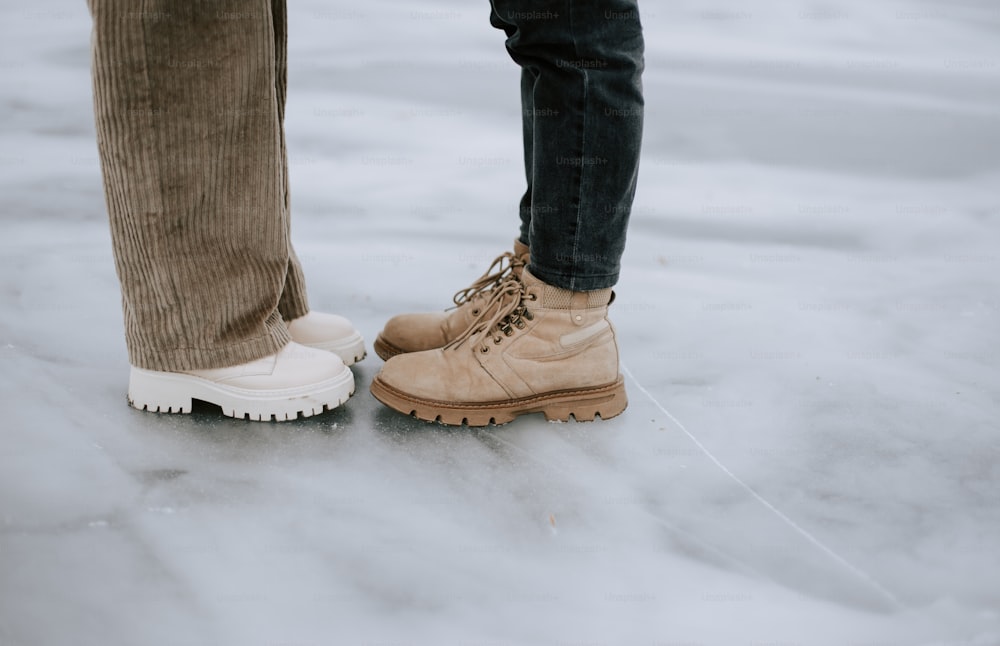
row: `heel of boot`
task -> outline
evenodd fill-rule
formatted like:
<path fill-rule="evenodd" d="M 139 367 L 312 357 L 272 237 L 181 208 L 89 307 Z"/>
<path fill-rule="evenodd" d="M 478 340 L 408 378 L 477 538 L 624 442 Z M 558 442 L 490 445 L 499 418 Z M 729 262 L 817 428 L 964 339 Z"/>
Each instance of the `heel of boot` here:
<path fill-rule="evenodd" d="M 129 404 L 136 409 L 164 413 L 191 413 L 193 402 L 189 388 L 182 382 L 174 378 L 168 373 L 161 373 L 132 367 L 130 373 L 128 393 Z"/>
<path fill-rule="evenodd" d="M 547 421 L 569 421 L 570 417 L 578 421 L 592 421 L 599 417 L 603 420 L 612 418 L 622 413 L 626 409 L 628 402 L 623 380 L 620 375 L 616 382 L 608 386 L 569 393 L 564 394 L 548 400 L 542 410 Z"/>

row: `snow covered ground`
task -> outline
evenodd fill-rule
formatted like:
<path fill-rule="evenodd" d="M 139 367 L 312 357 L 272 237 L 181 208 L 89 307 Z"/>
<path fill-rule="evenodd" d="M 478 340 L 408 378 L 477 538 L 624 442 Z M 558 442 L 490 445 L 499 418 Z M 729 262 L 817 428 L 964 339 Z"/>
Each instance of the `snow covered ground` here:
<path fill-rule="evenodd" d="M 190 416 L 159 416 L 130 410 L 125 401 L 127 363 L 92 125 L 85 2 L 36 1 L 0 7 L 0 536 L 0 644 L 499 645 L 990 646 L 1000 644 L 1000 378 L 1000 6 L 990 0 L 805 1 L 645 0 L 647 128 L 640 188 L 613 319 L 620 331 L 631 406 L 622 417 L 598 424 L 552 424 L 530 418 L 482 431 L 427 425 L 383 409 L 366 391 L 381 362 L 373 354 L 356 369 L 360 391 L 344 408 L 318 418 L 278 425 L 232 421 L 207 407 Z M 451 293 L 477 276 L 513 240 L 521 184 L 517 71 L 487 20 L 486 2 L 374 0 L 356 4 L 292 1 L 289 135 L 295 238 L 309 276 L 313 307 L 347 314 L 371 340 L 392 313 L 447 306 Z"/>

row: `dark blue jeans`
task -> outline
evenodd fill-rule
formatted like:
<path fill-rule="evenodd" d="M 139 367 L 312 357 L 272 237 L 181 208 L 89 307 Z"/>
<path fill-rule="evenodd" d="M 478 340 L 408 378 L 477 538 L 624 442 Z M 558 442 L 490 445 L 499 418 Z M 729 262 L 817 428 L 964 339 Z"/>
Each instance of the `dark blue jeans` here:
<path fill-rule="evenodd" d="M 520 240 L 531 247 L 530 271 L 543 281 L 569 290 L 586 291 L 610 287 L 617 282 L 636 183 L 643 122 L 642 72 L 644 44 L 636 0 L 491 0 L 491 24 L 507 33 L 506 49 L 522 69 L 521 95 L 527 190 L 522 199 Z"/>

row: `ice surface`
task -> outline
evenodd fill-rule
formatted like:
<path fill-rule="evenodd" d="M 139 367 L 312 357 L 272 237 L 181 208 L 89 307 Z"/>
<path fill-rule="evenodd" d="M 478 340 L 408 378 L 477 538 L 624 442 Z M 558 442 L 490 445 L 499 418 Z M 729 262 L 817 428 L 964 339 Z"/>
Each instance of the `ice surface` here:
<path fill-rule="evenodd" d="M 0 274 L 0 644 L 218 644 L 887 645 L 1000 644 L 1000 520 L 998 332 L 1000 328 L 1000 9 L 995 2 L 648 0 L 643 5 L 648 44 L 647 129 L 640 189 L 613 317 L 620 334 L 632 405 L 620 418 L 597 424 L 550 424 L 528 417 L 498 429 L 450 429 L 405 418 L 379 406 L 365 390 L 381 363 L 373 354 L 356 369 L 360 391 L 344 408 L 318 418 L 278 425 L 231 421 L 206 407 L 187 417 L 133 412 L 124 401 L 127 365 L 92 125 L 85 2 L 38 1 L 0 7 L 0 214 L 4 217 Z M 316 0 L 291 3 L 289 134 L 295 238 L 309 276 L 313 307 L 347 314 L 371 340 L 389 315 L 440 306 L 513 240 L 521 184 L 517 74 L 482 3 L 371 1 L 350 8 Z"/>

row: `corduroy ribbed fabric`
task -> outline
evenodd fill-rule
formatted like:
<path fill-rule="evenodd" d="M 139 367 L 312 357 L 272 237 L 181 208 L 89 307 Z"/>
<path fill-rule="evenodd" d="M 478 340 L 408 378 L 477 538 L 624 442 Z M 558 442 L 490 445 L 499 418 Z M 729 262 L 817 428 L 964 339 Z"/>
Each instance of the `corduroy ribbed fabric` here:
<path fill-rule="evenodd" d="M 116 267 L 121 284 L 129 362 L 144 369 L 174 371 L 232 366 L 273 354 L 291 340 L 283 322 L 308 313 L 303 274 L 290 241 L 288 180 L 283 123 L 286 88 L 286 0 L 87 0 L 93 18 L 92 61 L 95 119 Z"/>

